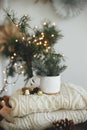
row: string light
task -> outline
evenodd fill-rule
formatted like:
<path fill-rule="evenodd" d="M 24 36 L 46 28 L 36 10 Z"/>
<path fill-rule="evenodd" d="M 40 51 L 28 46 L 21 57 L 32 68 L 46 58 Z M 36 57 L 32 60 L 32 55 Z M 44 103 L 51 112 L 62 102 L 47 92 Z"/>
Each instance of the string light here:
<path fill-rule="evenodd" d="M 38 41 L 36 44 L 37 45 L 39 45 Z"/>
<path fill-rule="evenodd" d="M 12 54 L 15 56 L 16 56 L 16 53 Z"/>
<path fill-rule="evenodd" d="M 48 49 L 46 49 L 46 52 L 48 52 Z"/>
<path fill-rule="evenodd" d="M 11 59 L 14 59 L 13 55 L 12 57 L 11 55 Z"/>
<path fill-rule="evenodd" d="M 32 41 L 28 41 L 29 45 L 31 42 Z"/>
<path fill-rule="evenodd" d="M 4 74 L 7 72 L 3 71 L 3 75 Z"/>
<path fill-rule="evenodd" d="M 44 41 L 45 44 L 47 44 L 47 41 Z"/>
<path fill-rule="evenodd" d="M 45 36 L 45 34 L 42 32 L 41 34 L 43 39 Z"/>
<path fill-rule="evenodd" d="M 51 25 L 55 26 L 57 24 L 54 23 Z"/>
<path fill-rule="evenodd" d="M 25 40 L 25 37 L 22 37 L 22 40 Z"/>
<path fill-rule="evenodd" d="M 23 67 L 21 64 L 20 68 L 22 69 Z"/>
<path fill-rule="evenodd" d="M 35 58 L 36 56 L 37 55 L 32 56 Z"/>
<path fill-rule="evenodd" d="M 39 27 L 35 26 L 36 29 Z"/>
<path fill-rule="evenodd" d="M 45 23 L 44 21 L 43 25 L 47 25 L 46 21 Z"/>
<path fill-rule="evenodd" d="M 16 24 L 16 28 L 17 27 L 20 25 Z"/>
<path fill-rule="evenodd" d="M 35 37 L 35 35 L 32 36 Z"/>
<path fill-rule="evenodd" d="M 17 63 L 14 63 L 15 66 L 17 66 Z"/>
<path fill-rule="evenodd" d="M 38 41 L 36 40 L 35 38 L 34 42 Z"/>
<path fill-rule="evenodd" d="M 16 39 L 15 42 L 18 42 L 18 39 Z"/>
<path fill-rule="evenodd" d="M 40 37 L 39 40 L 43 40 L 43 37 Z"/>
<path fill-rule="evenodd" d="M 46 46 L 46 43 L 43 45 Z"/>
<path fill-rule="evenodd" d="M 24 71 L 22 71 L 21 74 L 24 74 Z"/>
<path fill-rule="evenodd" d="M 52 34 L 51 37 L 54 37 L 54 34 Z"/>
<path fill-rule="evenodd" d="M 42 42 L 40 40 L 39 44 L 42 45 Z"/>
<path fill-rule="evenodd" d="M 48 50 L 52 48 L 50 47 L 49 45 Z"/>

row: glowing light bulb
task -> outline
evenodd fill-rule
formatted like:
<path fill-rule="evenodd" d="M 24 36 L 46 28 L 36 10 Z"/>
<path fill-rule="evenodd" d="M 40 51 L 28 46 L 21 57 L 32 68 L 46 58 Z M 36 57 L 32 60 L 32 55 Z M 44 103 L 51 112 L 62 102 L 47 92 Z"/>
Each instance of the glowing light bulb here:
<path fill-rule="evenodd" d="M 41 34 L 42 35 L 44 35 L 43 31 Z"/>
<path fill-rule="evenodd" d="M 36 29 L 39 27 L 35 26 Z"/>
<path fill-rule="evenodd" d="M 46 49 L 46 52 L 48 52 L 48 49 Z"/>
<path fill-rule="evenodd" d="M 25 40 L 25 37 L 22 37 L 22 40 Z"/>
<path fill-rule="evenodd" d="M 16 53 L 12 54 L 15 56 L 16 56 Z"/>
<path fill-rule="evenodd" d="M 54 37 L 54 34 L 52 34 L 51 37 Z"/>
<path fill-rule="evenodd" d="M 36 55 L 33 56 L 36 57 Z"/>
<path fill-rule="evenodd" d="M 38 41 L 36 40 L 35 38 L 34 42 Z"/>
<path fill-rule="evenodd" d="M 17 63 L 13 64 L 16 66 L 17 66 Z"/>
<path fill-rule="evenodd" d="M 23 67 L 21 64 L 20 68 L 22 69 Z"/>
<path fill-rule="evenodd" d="M 40 37 L 39 40 L 43 40 L 43 37 Z"/>
<path fill-rule="evenodd" d="M 54 23 L 51 25 L 55 26 L 57 24 Z"/>
<path fill-rule="evenodd" d="M 18 42 L 18 39 L 16 39 L 15 42 Z"/>
<path fill-rule="evenodd" d="M 46 43 L 43 45 L 46 46 Z"/>
<path fill-rule="evenodd" d="M 48 48 L 49 49 L 51 49 L 50 45 Z"/>
<path fill-rule="evenodd" d="M 3 73 L 4 74 L 7 72 L 4 70 Z"/>
<path fill-rule="evenodd" d="M 4 82 L 8 81 L 6 80 L 8 79 L 4 79 Z"/>
<path fill-rule="evenodd" d="M 45 44 L 47 44 L 47 41 L 44 41 Z"/>
<path fill-rule="evenodd" d="M 11 59 L 14 59 L 13 55 L 12 57 L 11 55 Z"/>
<path fill-rule="evenodd" d="M 17 27 L 20 25 L 16 24 L 16 28 Z"/>
<path fill-rule="evenodd" d="M 29 45 L 31 42 L 32 41 L 28 41 Z"/>
<path fill-rule="evenodd" d="M 46 25 L 48 23 L 44 22 L 43 25 Z"/>
<path fill-rule="evenodd" d="M 24 74 L 24 71 L 20 72 L 23 74 Z"/>
<path fill-rule="evenodd" d="M 35 37 L 35 35 L 32 36 Z"/>
<path fill-rule="evenodd" d="M 39 44 L 41 45 L 42 43 L 40 40 Z"/>
<path fill-rule="evenodd" d="M 39 43 L 36 43 L 36 45 L 39 45 Z"/>

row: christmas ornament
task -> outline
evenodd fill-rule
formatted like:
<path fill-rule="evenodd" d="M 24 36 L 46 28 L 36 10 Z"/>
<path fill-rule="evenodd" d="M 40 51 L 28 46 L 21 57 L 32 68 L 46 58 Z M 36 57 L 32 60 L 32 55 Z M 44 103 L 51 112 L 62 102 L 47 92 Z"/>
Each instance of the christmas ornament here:
<path fill-rule="evenodd" d="M 28 91 L 26 88 L 25 93 L 26 96 L 30 94 L 29 89 Z"/>
<path fill-rule="evenodd" d="M 40 89 L 37 93 L 38 96 L 42 96 L 43 93 Z"/>

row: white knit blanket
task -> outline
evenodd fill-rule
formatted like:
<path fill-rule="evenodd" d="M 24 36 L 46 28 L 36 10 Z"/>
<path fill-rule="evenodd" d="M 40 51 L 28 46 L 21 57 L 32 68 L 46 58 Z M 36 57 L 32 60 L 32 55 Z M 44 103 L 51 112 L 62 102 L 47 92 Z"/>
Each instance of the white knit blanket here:
<path fill-rule="evenodd" d="M 87 109 L 87 92 L 83 89 L 80 87 L 75 86 L 77 85 L 69 84 L 62 84 L 61 87 L 60 93 L 56 95 L 47 95 L 43 94 L 42 96 L 34 95 L 25 96 L 25 95 L 16 94 L 12 96 L 11 97 L 9 101 L 9 102 L 13 109 L 13 115 L 16 116 L 21 117 L 32 113 L 45 112 L 50 112 L 55 111 L 61 109 L 76 110 L 83 109 Z"/>
<path fill-rule="evenodd" d="M 56 121 L 67 118 L 67 119 L 72 120 L 73 120 L 75 124 L 81 123 L 86 121 L 87 119 L 87 111 L 85 110 L 59 110 L 54 112 L 50 112 L 38 113 L 30 114 L 27 116 L 25 116 L 21 118 L 15 118 L 15 124 L 7 122 L 6 120 L 1 121 L 0 124 L 5 130 L 42 130 L 47 127 L 51 126 L 54 121 Z"/>

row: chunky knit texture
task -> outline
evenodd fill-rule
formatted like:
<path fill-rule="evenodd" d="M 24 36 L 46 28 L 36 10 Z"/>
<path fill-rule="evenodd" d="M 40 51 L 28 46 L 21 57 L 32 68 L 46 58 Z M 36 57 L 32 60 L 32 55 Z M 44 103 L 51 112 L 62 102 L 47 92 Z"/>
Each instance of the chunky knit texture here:
<path fill-rule="evenodd" d="M 44 94 L 41 96 L 35 95 L 31 95 L 27 96 L 19 94 L 16 94 L 12 96 L 11 97 L 9 101 L 10 104 L 13 110 L 13 116 L 22 117 L 32 113 L 45 112 L 49 112 L 56 111 L 61 109 L 70 110 L 76 110 L 87 109 L 87 92 L 83 89 L 80 87 L 78 87 L 72 84 L 62 84 L 61 87 L 60 93 L 56 95 L 48 95 Z"/>

